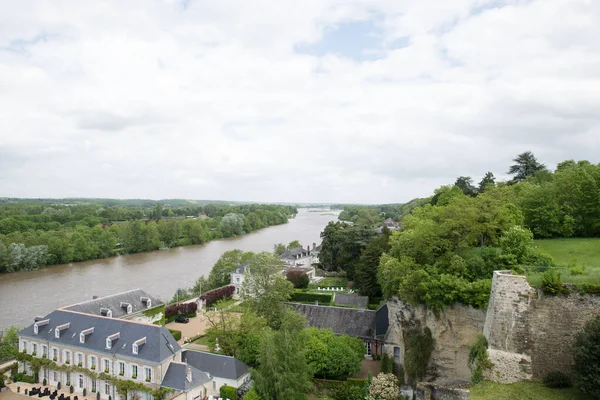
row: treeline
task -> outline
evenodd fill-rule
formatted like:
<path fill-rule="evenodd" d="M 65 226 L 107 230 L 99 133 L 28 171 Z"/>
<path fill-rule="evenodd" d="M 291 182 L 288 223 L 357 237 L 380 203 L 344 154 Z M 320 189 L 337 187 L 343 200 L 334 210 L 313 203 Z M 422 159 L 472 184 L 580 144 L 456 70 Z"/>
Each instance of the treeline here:
<path fill-rule="evenodd" d="M 385 219 L 390 218 L 396 221 L 401 217 L 401 209 L 403 205 L 399 204 L 386 204 L 384 205 L 337 205 L 333 207 L 343 209 L 338 218 L 342 221 L 351 222 L 358 225 L 371 226 L 379 226 Z"/>
<path fill-rule="evenodd" d="M 591 237 L 600 235 L 600 166 L 584 161 L 564 161 L 552 173 L 531 154 L 527 152 L 516 157 L 508 172 L 515 177 L 507 182 L 497 182 L 490 171 L 476 186 L 470 177 L 459 177 L 455 183 L 437 189 L 432 197 L 415 203 L 421 203 L 402 218 L 402 231 L 375 236 L 365 227 L 332 222 L 323 232 L 323 248 L 319 257 L 325 269 L 345 269 L 349 276 L 354 276 L 357 289 L 367 295 L 381 293 L 388 297 L 394 295 L 411 304 L 421 303 L 435 309 L 458 302 L 484 308 L 488 299 L 493 269 L 511 269 L 522 274 L 524 266 L 552 266 L 554 262 L 551 256 L 539 252 L 534 245 L 533 237 Z"/>
<path fill-rule="evenodd" d="M 274 205 L 241 205 L 237 206 L 213 205 L 186 207 L 182 209 L 168 208 L 157 203 L 153 207 L 128 209 L 124 212 L 112 208 L 108 209 L 99 205 L 51 206 L 53 207 L 25 204 L 0 204 L 0 215 L 6 216 L 0 222 L 0 227 L 4 228 L 0 234 L 0 272 L 12 272 L 36 269 L 41 266 L 108 257 L 118 254 L 127 254 L 194 244 L 200 244 L 219 238 L 241 235 L 268 226 L 286 223 L 289 217 L 298 212 L 294 207 Z M 110 215 L 127 215 L 130 220 L 123 221 L 111 220 Z M 169 218 L 162 215 L 172 213 L 195 217 L 191 218 Z M 41 229 L 38 224 L 56 223 L 52 229 Z M 21 229 L 21 224 L 38 226 L 34 228 Z"/>

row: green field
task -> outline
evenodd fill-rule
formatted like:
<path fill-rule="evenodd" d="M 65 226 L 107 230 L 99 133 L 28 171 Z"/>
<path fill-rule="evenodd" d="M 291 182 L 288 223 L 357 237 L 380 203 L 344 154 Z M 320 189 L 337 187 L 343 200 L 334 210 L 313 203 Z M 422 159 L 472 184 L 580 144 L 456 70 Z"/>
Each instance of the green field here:
<path fill-rule="evenodd" d="M 551 389 L 538 382 L 522 382 L 511 384 L 503 384 L 487 382 L 483 382 L 473 386 L 470 393 L 469 400 L 592 400 L 588 397 L 584 397 L 576 388 L 564 389 Z"/>
<path fill-rule="evenodd" d="M 562 239 L 536 240 L 535 244 L 541 251 L 549 254 L 554 258 L 556 265 L 560 267 L 562 281 L 566 283 L 596 285 L 600 285 L 600 238 L 579 238 L 575 239 Z M 540 286 L 542 275 L 541 271 L 534 273 L 527 273 L 527 278 L 530 284 L 536 287 Z M 573 274 L 571 269 L 574 265 L 580 270 Z M 583 272 L 582 274 L 577 274 L 577 272 Z"/>

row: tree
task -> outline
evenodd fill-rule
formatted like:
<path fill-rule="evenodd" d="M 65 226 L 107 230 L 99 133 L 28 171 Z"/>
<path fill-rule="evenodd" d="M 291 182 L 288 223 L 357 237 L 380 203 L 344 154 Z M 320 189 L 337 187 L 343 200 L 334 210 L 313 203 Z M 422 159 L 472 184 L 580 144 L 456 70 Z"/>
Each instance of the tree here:
<path fill-rule="evenodd" d="M 253 373 L 256 391 L 262 400 L 277 400 L 281 399 L 292 400 L 303 400 L 307 398 L 306 392 L 312 387 L 312 375 L 306 360 L 306 348 L 307 336 L 305 327 L 306 322 L 303 316 L 291 310 L 287 310 L 282 314 L 280 330 L 276 331 L 269 331 L 264 337 L 259 365 Z"/>
<path fill-rule="evenodd" d="M 518 183 L 523 181 L 529 176 L 533 176 L 537 171 L 546 170 L 546 165 L 539 163 L 534 155 L 531 151 L 527 151 L 518 155 L 514 160 L 515 164 L 511 165 L 508 174 L 513 175 L 512 183 Z"/>
<path fill-rule="evenodd" d="M 300 269 L 292 269 L 287 271 L 287 280 L 291 282 L 294 286 L 294 288 L 302 289 L 308 287 L 310 279 L 304 270 Z"/>
<path fill-rule="evenodd" d="M 306 347 L 306 355 L 307 361 L 314 375 L 320 378 L 340 380 L 344 380 L 360 371 L 362 361 L 364 357 L 364 345 L 361 340 L 344 335 L 336 335 L 329 329 L 308 328 L 307 331 L 309 338 Z"/>
<path fill-rule="evenodd" d="M 219 227 L 223 237 L 230 237 L 239 235 L 243 234 L 244 220 L 243 215 L 238 214 L 234 213 L 230 213 L 225 215 L 221 221 Z"/>
<path fill-rule="evenodd" d="M 349 279 L 353 281 L 356 266 L 360 258 L 361 251 L 365 248 L 375 232 L 371 228 L 361 225 L 351 225 L 341 222 L 330 222 L 321 234 L 322 242 L 322 248 L 319 257 L 320 262 L 326 270 L 342 270 L 346 272 Z"/>
<path fill-rule="evenodd" d="M 3 332 L 0 332 L 0 360 L 4 360 L 8 358 L 16 356 L 18 352 L 18 332 L 22 329 L 16 326 L 12 326 L 8 328 Z"/>
<path fill-rule="evenodd" d="M 285 279 L 282 274 L 283 264 L 277 257 L 270 253 L 266 252 L 262 252 L 255 255 L 248 263 L 245 268 L 245 275 L 241 290 L 242 296 L 251 309 L 256 312 L 259 316 L 266 318 L 272 328 L 278 328 L 284 308 L 283 302 L 289 300 L 294 289 L 292 283 Z"/>
<path fill-rule="evenodd" d="M 214 265 L 209 274 L 208 283 L 208 288 L 203 291 L 220 287 L 229 284 L 231 280 L 230 274 L 241 265 L 249 261 L 255 254 L 251 252 L 245 252 L 238 249 L 223 252 L 219 260 Z"/>
<path fill-rule="evenodd" d="M 253 387 L 244 395 L 243 400 L 261 400 L 260 396 L 257 393 L 255 388 Z"/>
<path fill-rule="evenodd" d="M 377 280 L 377 273 L 379 266 L 381 255 L 390 250 L 389 239 L 391 232 L 385 226 L 382 230 L 382 235 L 373 238 L 363 250 L 356 268 L 354 287 L 358 289 L 359 293 L 364 296 L 375 297 L 381 296 L 381 288 Z"/>
<path fill-rule="evenodd" d="M 575 345 L 573 371 L 577 385 L 583 392 L 588 394 L 594 398 L 600 398 L 600 316 L 596 316 L 595 318 L 588 322 L 582 331 L 577 334 Z"/>
<path fill-rule="evenodd" d="M 287 247 L 287 250 L 291 250 L 296 249 L 302 246 L 298 240 L 294 240 L 290 242 Z"/>
<path fill-rule="evenodd" d="M 280 256 L 287 250 L 286 245 L 282 243 L 277 243 L 279 244 L 274 245 L 274 253 L 276 256 Z"/>
<path fill-rule="evenodd" d="M 485 192 L 486 188 L 495 186 L 495 178 L 492 172 L 487 172 L 480 182 L 479 181 L 478 189 L 478 193 L 482 193 Z"/>
<path fill-rule="evenodd" d="M 478 189 L 473 186 L 472 178 L 470 177 L 466 177 L 462 176 L 457 178 L 455 185 L 461 189 L 465 195 L 470 196 L 474 196 L 477 194 L 477 190 Z"/>

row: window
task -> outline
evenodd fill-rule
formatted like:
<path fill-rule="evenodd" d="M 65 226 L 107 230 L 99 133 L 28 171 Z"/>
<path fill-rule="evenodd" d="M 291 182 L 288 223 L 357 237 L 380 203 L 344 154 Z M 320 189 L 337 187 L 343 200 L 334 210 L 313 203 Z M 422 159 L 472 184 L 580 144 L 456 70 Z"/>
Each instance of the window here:
<path fill-rule="evenodd" d="M 83 376 L 81 373 L 79 376 L 79 388 L 84 388 L 84 381 Z"/>
<path fill-rule="evenodd" d="M 132 346 L 132 350 L 133 354 L 137 355 L 138 353 L 138 346 L 135 342 Z"/>
<path fill-rule="evenodd" d="M 366 348 L 366 355 L 371 355 L 371 344 L 370 342 L 366 342 L 365 344 Z"/>
<path fill-rule="evenodd" d="M 110 385 L 106 383 L 105 386 L 105 395 L 109 395 L 110 393 Z"/>
<path fill-rule="evenodd" d="M 48 379 L 48 370 L 45 368 L 43 368 L 43 377 L 44 379 Z"/>
<path fill-rule="evenodd" d="M 109 338 L 107 338 L 106 341 L 106 349 L 111 349 L 112 345 L 112 340 Z"/>
<path fill-rule="evenodd" d="M 213 391 L 217 390 L 216 389 L 216 383 L 213 379 L 212 385 L 213 383 Z"/>
<path fill-rule="evenodd" d="M 395 348 L 394 346 L 394 358 L 396 362 L 398 362 L 400 358 L 400 347 L 396 346 Z"/>
<path fill-rule="evenodd" d="M 94 379 L 92 379 L 92 392 L 96 392 L 97 390 L 97 381 Z"/>
<path fill-rule="evenodd" d="M 90 359 L 91 362 L 89 363 L 91 364 L 90 368 L 93 370 L 95 370 L 97 365 L 97 358 L 95 356 L 91 356 Z"/>
<path fill-rule="evenodd" d="M 56 382 L 60 381 L 59 380 L 58 372 L 54 371 L 53 374 L 53 380 Z"/>
<path fill-rule="evenodd" d="M 66 385 L 70 385 L 70 374 L 68 371 L 66 374 Z"/>
<path fill-rule="evenodd" d="M 104 362 L 104 371 L 105 373 L 109 373 L 110 371 L 110 361 L 105 359 Z"/>
<path fill-rule="evenodd" d="M 152 372 L 151 368 L 147 367 L 144 368 L 145 372 L 145 380 L 148 382 L 150 382 L 152 377 Z"/>
<path fill-rule="evenodd" d="M 48 353 L 48 349 L 46 345 L 42 345 L 42 357 L 45 358 L 47 357 Z"/>
<path fill-rule="evenodd" d="M 147 308 L 151 308 L 151 301 L 149 298 L 146 303 Z"/>
<path fill-rule="evenodd" d="M 236 283 L 239 283 L 240 282 L 240 278 L 238 277 L 236 277 Z"/>
<path fill-rule="evenodd" d="M 26 341 L 22 341 L 22 351 L 23 353 L 27 353 L 27 343 Z"/>
<path fill-rule="evenodd" d="M 51 349 L 53 350 L 53 360 L 57 362 L 59 361 L 58 358 L 58 349 L 56 348 Z"/>
<path fill-rule="evenodd" d="M 65 362 L 66 364 L 70 364 L 71 362 L 71 352 L 69 351 L 65 351 L 64 356 L 65 354 Z"/>
<path fill-rule="evenodd" d="M 37 354 L 37 345 L 36 343 L 32 343 L 32 355 L 36 356 L 35 355 Z"/>
<path fill-rule="evenodd" d="M 123 376 L 125 372 L 125 363 L 121 362 L 119 362 L 119 375 Z"/>
<path fill-rule="evenodd" d="M 77 364 L 79 367 L 83 367 L 83 354 L 79 353 L 77 355 Z"/>
<path fill-rule="evenodd" d="M 131 368 L 132 374 L 132 378 L 135 379 L 137 378 L 137 375 L 138 369 L 136 365 L 132 365 Z"/>

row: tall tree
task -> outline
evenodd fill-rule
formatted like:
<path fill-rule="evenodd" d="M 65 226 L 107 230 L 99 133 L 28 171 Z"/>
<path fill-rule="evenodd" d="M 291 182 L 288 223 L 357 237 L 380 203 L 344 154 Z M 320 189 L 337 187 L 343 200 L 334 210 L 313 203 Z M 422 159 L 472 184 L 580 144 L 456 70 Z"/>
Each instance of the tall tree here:
<path fill-rule="evenodd" d="M 342 270 L 346 272 L 349 279 L 354 279 L 355 268 L 360 258 L 361 251 L 364 249 L 375 232 L 371 228 L 361 225 L 351 225 L 341 222 L 330 222 L 321 234 L 322 242 L 322 248 L 319 256 L 320 262 L 326 270 Z"/>
<path fill-rule="evenodd" d="M 511 182 L 513 183 L 518 183 L 523 181 L 529 176 L 533 176 L 537 171 L 546 170 L 546 165 L 539 163 L 534 155 L 531 151 L 527 151 L 518 155 L 513 161 L 516 162 L 510 168 L 508 172 L 511 175 L 515 175 Z"/>
<path fill-rule="evenodd" d="M 303 400 L 307 398 L 307 392 L 312 386 L 312 374 L 305 355 L 308 336 L 305 328 L 306 322 L 303 316 L 291 310 L 286 310 L 283 315 L 280 329 L 276 331 L 268 331 L 263 338 L 263 346 L 260 355 L 260 362 L 253 374 L 256 390 L 262 400 Z"/>
<path fill-rule="evenodd" d="M 249 261 L 255 254 L 251 252 L 245 252 L 238 249 L 223 252 L 219 260 L 214 265 L 209 274 L 208 283 L 209 287 L 202 290 L 205 291 L 227 285 L 231 282 L 230 274 L 242 264 Z"/>
<path fill-rule="evenodd" d="M 244 281 L 242 285 L 242 295 L 249 306 L 254 311 L 260 316 L 266 318 L 272 328 L 278 329 L 284 310 L 284 306 L 282 302 L 289 300 L 293 291 L 293 284 L 284 278 L 282 273 L 283 265 L 280 259 L 269 252 L 262 252 L 257 254 L 250 260 L 245 268 L 245 274 Z"/>
<path fill-rule="evenodd" d="M 474 196 L 477 194 L 477 190 L 478 189 L 473 186 L 472 178 L 470 177 L 466 177 L 462 176 L 457 178 L 455 185 L 461 189 L 465 195 L 470 196 Z"/>
<path fill-rule="evenodd" d="M 495 178 L 492 172 L 487 172 L 480 182 L 479 181 L 478 193 L 482 193 L 485 192 L 486 188 L 489 186 L 495 186 Z"/>
<path fill-rule="evenodd" d="M 288 250 L 296 249 L 302 246 L 298 240 L 294 240 L 290 242 L 287 247 L 287 251 Z"/>
<path fill-rule="evenodd" d="M 373 238 L 362 252 L 356 269 L 354 286 L 358 289 L 359 293 L 364 296 L 374 297 L 381 296 L 381 288 L 377 280 L 377 273 L 380 261 L 381 255 L 390 250 L 389 239 L 391 232 L 385 225 L 382 231 L 382 235 Z"/>
<path fill-rule="evenodd" d="M 278 244 L 274 245 L 274 254 L 277 256 L 281 256 L 286 250 L 286 245 L 282 243 L 276 243 Z"/>

